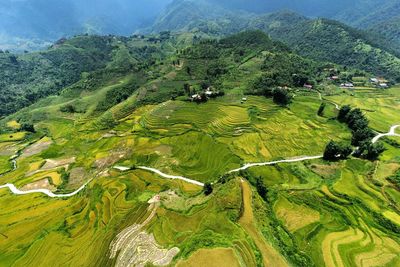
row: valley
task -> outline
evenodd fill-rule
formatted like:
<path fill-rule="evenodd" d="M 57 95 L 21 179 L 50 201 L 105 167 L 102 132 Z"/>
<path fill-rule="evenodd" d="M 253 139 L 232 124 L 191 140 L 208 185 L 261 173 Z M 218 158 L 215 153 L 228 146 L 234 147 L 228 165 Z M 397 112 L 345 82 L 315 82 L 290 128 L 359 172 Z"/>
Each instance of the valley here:
<path fill-rule="evenodd" d="M 182 31 L 164 31 L 147 35 L 117 36 L 80 35 L 60 41 L 45 51 L 16 55 L 9 53 L 0 53 L 0 69 L 5 73 L 0 80 L 0 266 L 326 266 L 400 266 L 400 89 L 397 70 L 400 62 L 395 53 L 368 40 L 343 24 L 322 19 L 307 19 L 287 12 L 263 16 L 263 23 L 230 33 L 231 21 L 225 21 L 224 32 L 209 32 L 212 19 L 201 30 L 191 31 L 200 24 L 183 25 Z M 170 18 L 180 14 L 168 13 L 162 18 L 181 24 Z M 258 15 L 251 23 L 261 22 Z"/>

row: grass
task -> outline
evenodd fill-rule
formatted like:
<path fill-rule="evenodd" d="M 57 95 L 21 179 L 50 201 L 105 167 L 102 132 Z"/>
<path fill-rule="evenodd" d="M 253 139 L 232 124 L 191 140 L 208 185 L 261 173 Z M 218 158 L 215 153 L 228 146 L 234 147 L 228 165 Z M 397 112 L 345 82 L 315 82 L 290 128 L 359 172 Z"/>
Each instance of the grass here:
<path fill-rule="evenodd" d="M 2 134 L 0 136 L 0 142 L 7 142 L 20 141 L 24 139 L 26 135 L 26 132 L 16 132 L 18 133 Z"/>
<path fill-rule="evenodd" d="M 239 222 L 251 237 L 262 254 L 264 266 L 288 266 L 287 262 L 279 254 L 265 239 L 260 232 L 255 222 L 253 214 L 252 199 L 252 190 L 248 182 L 243 180 L 241 183 L 242 188 L 243 204 L 243 211 Z"/>
<path fill-rule="evenodd" d="M 107 111 L 113 121 L 113 127 L 96 127 L 96 122 L 107 120 L 105 113 L 96 110 L 96 103 L 103 100 L 108 91 L 131 81 L 132 76 L 115 79 L 121 83 L 102 85 L 98 90 L 81 92 L 77 100 L 63 96 L 47 99 L 31 108 L 31 113 L 41 119 L 34 124 L 38 132 L 35 136 L 21 132 L 0 135 L 0 173 L 10 169 L 9 158 L 23 148 L 51 141 L 50 145 L 18 160 L 18 169 L 1 177 L 1 184 L 11 182 L 21 187 L 49 176 L 55 186 L 63 185 L 60 167 L 36 173 L 47 159 L 76 158 L 64 171 L 71 176 L 64 190 L 74 190 L 91 178 L 95 178 L 84 191 L 72 198 L 55 200 L 39 194 L 20 196 L 11 195 L 7 189 L 0 190 L 0 265 L 32 265 L 40 261 L 44 265 L 108 266 L 114 263 L 107 257 L 111 240 L 123 229 L 135 223 L 143 222 L 148 214 L 146 202 L 154 195 L 160 194 L 162 200 L 156 216 L 146 227 L 146 231 L 152 234 L 160 247 L 167 248 L 178 246 L 181 251 L 171 264 L 200 266 L 207 259 L 207 265 L 214 263 L 220 266 L 256 266 L 266 262 L 273 265 L 334 266 L 378 265 L 395 266 L 399 264 L 398 205 L 400 194 L 386 179 L 400 167 L 399 149 L 394 143 L 384 142 L 388 149 L 377 164 L 357 159 L 334 163 L 328 163 L 321 160 L 252 168 L 240 174 L 254 185 L 258 176 L 269 192 L 262 199 L 248 183 L 233 179 L 224 184 L 213 183 L 214 192 L 206 198 L 199 187 L 180 181 L 167 180 L 148 172 L 137 170 L 122 172 L 112 169 L 113 165 L 134 166 L 143 165 L 160 169 L 166 173 L 186 176 L 204 182 L 215 182 L 225 173 L 246 163 L 267 161 L 304 155 L 321 155 L 328 140 L 349 141 L 352 134 L 345 126 L 331 119 L 337 113 L 332 105 L 328 104 L 324 116 L 318 116 L 317 111 L 321 102 L 316 94 L 297 93 L 293 103 L 287 108 L 278 107 L 268 98 L 252 96 L 242 103 L 245 73 L 257 71 L 257 57 L 244 63 L 237 79 L 223 81 L 228 88 L 226 96 L 202 104 L 180 101 L 170 101 L 135 108 L 142 91 Z M 388 91 L 366 90 L 354 90 L 354 96 L 335 90 L 327 99 L 342 104 L 348 103 L 363 108 L 375 130 L 385 131 L 399 118 L 397 100 L 400 95 L 395 88 Z M 175 79 L 186 79 L 178 69 L 174 75 L 166 65 L 168 74 L 153 83 L 164 93 L 182 84 Z M 85 113 L 66 114 L 58 109 L 70 101 L 85 110 Z M 143 93 L 153 94 L 151 84 L 143 85 Z"/>
<path fill-rule="evenodd" d="M 0 156 L 0 174 L 6 173 L 7 172 L 11 170 L 12 168 L 9 157 L 7 156 Z"/>
<path fill-rule="evenodd" d="M 217 248 L 215 249 L 201 249 L 197 251 L 188 259 L 184 261 L 178 262 L 177 267 L 190 266 L 204 266 L 217 267 L 221 266 L 222 267 L 237 267 L 241 266 L 237 257 L 233 249 L 221 248 Z"/>
<path fill-rule="evenodd" d="M 400 123 L 400 108 L 398 104 L 398 101 L 400 97 L 400 87 L 394 87 L 388 90 L 385 90 L 373 88 L 368 88 L 368 90 L 362 89 L 356 89 L 353 91 L 338 92 L 334 95 L 326 97 L 328 99 L 340 105 L 348 104 L 354 107 L 362 108 L 370 122 L 371 127 L 378 131 L 386 133 L 392 125 Z"/>
<path fill-rule="evenodd" d="M 290 232 L 294 232 L 308 225 L 320 221 L 320 216 L 318 212 L 309 208 L 305 206 L 297 205 L 288 201 L 288 200 L 284 198 L 280 198 L 275 204 L 274 208 L 277 216 L 280 220 L 282 220 L 285 226 Z"/>

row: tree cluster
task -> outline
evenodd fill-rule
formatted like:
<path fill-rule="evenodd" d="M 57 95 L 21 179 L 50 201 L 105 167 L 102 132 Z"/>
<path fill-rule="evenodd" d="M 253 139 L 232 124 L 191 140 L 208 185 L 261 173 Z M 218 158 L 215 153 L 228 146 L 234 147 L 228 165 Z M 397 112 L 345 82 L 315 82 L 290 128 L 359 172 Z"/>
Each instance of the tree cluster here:
<path fill-rule="evenodd" d="M 213 186 L 209 183 L 205 183 L 204 186 L 203 191 L 206 196 L 210 195 L 213 191 Z"/>
<path fill-rule="evenodd" d="M 352 145 L 359 147 L 353 156 L 362 157 L 371 160 L 376 160 L 385 150 L 384 146 L 380 143 L 372 144 L 372 139 L 375 135 L 373 131 L 369 127 L 369 122 L 363 113 L 359 108 L 353 109 L 347 105 L 341 108 L 338 115 L 337 119 L 341 122 L 346 123 L 352 131 Z"/>
<path fill-rule="evenodd" d="M 347 159 L 351 154 L 353 151 L 350 145 L 343 144 L 332 141 L 330 141 L 327 145 L 324 152 L 323 158 L 326 160 L 330 161 L 334 161 L 343 159 Z"/>
<path fill-rule="evenodd" d="M 347 124 L 352 131 L 352 145 L 356 146 L 360 146 L 366 142 L 371 142 L 371 140 L 375 135 L 369 127 L 369 122 L 363 113 L 359 108 L 353 109 L 349 106 L 343 106 L 339 111 L 338 117 L 337 117 L 339 121 Z"/>

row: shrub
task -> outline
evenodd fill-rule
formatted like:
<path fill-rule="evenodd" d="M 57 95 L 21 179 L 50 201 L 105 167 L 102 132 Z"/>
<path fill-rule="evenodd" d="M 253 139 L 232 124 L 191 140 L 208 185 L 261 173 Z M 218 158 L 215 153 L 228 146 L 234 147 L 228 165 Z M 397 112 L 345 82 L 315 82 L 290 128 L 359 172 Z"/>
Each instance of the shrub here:
<path fill-rule="evenodd" d="M 203 191 L 206 196 L 210 195 L 213 191 L 213 188 L 211 184 L 209 183 L 205 183 L 204 186 Z"/>
<path fill-rule="evenodd" d="M 351 155 L 352 151 L 352 148 L 348 145 L 342 144 L 332 141 L 330 141 L 327 145 L 324 152 L 323 158 L 326 160 L 330 161 L 334 161 L 347 158 Z"/>

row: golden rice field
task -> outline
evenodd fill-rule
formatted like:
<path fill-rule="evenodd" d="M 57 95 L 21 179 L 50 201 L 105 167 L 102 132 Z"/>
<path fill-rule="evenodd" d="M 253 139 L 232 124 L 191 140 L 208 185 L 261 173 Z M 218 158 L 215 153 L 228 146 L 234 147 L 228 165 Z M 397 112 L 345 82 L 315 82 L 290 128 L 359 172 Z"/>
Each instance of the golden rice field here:
<path fill-rule="evenodd" d="M 241 96 L 230 95 L 202 104 L 180 101 L 170 101 L 157 105 L 143 106 L 118 119 L 114 128 L 101 130 L 94 128 L 90 117 L 61 117 L 56 113 L 36 125 L 38 134 L 19 133 L 0 135 L 0 184 L 13 183 L 20 189 L 46 188 L 58 193 L 71 193 L 90 180 L 86 188 L 73 197 L 53 199 L 39 193 L 16 196 L 4 188 L 0 190 L 0 266 L 115 266 L 118 257 L 110 258 L 110 244 L 124 229 L 145 223 L 143 230 L 148 241 L 152 235 L 155 242 L 141 242 L 158 251 L 168 251 L 178 247 L 179 251 L 169 264 L 176 266 L 400 266 L 400 192 L 388 179 L 400 168 L 398 137 L 383 141 L 387 149 L 380 161 L 372 162 L 354 158 L 341 162 L 330 163 L 320 160 L 255 167 L 231 176 L 225 182 L 216 182 L 226 173 L 247 163 L 262 162 L 295 157 L 321 155 L 328 140 L 349 141 L 352 135 L 346 126 L 332 119 L 336 112 L 335 107 L 328 104 L 326 116 L 316 116 L 320 101 L 317 95 L 298 94 L 294 102 L 287 108 L 278 107 L 267 98 L 251 96 L 241 104 Z M 362 108 L 367 114 L 374 130 L 385 131 L 400 118 L 398 99 L 399 95 L 395 88 L 385 92 L 356 92 L 353 97 L 342 93 L 324 97 L 339 104 L 348 104 Z M 134 168 L 138 166 L 148 166 L 172 175 L 180 175 L 202 182 L 213 182 L 213 193 L 205 197 L 200 186 L 176 180 L 167 180 L 153 173 Z M 159 203 L 153 214 L 149 209 L 149 200 L 159 196 Z M 261 182 L 268 192 L 262 198 L 257 191 Z M 17 168 L 12 172 L 10 158 L 16 155 Z M 114 166 L 133 167 L 128 172 L 118 171 Z M 17 126 L 14 121 L 9 127 Z"/>

